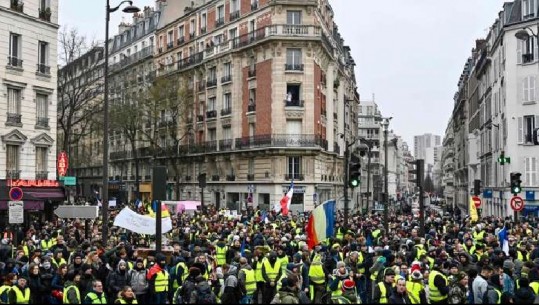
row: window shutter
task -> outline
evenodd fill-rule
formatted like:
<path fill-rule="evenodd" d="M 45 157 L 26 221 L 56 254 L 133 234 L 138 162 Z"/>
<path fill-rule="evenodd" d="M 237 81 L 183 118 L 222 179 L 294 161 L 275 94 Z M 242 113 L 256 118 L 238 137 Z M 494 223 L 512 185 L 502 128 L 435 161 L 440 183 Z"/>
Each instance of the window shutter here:
<path fill-rule="evenodd" d="M 536 99 L 536 76 L 529 76 L 529 88 L 528 101 L 535 101 Z"/>
<path fill-rule="evenodd" d="M 523 144 L 523 117 L 518 117 L 518 126 L 517 139 L 517 143 L 519 144 Z"/>
<path fill-rule="evenodd" d="M 531 168 L 530 164 L 531 162 L 531 158 L 529 157 L 525 157 L 525 179 L 524 184 L 526 185 L 530 185 L 531 183 Z"/>
<path fill-rule="evenodd" d="M 288 50 L 287 51 L 287 64 L 293 64 L 293 55 L 294 51 L 290 49 Z"/>
<path fill-rule="evenodd" d="M 534 186 L 537 185 L 538 181 L 537 180 L 537 176 L 538 158 L 536 157 L 532 157 L 531 160 L 532 164 L 531 165 L 532 169 L 531 170 L 531 182 L 530 186 Z"/>
<path fill-rule="evenodd" d="M 525 77 L 523 80 L 522 85 L 523 83 L 523 88 L 522 103 L 527 102 L 530 100 L 529 97 L 529 91 L 530 87 L 529 82 L 529 77 Z"/>
<path fill-rule="evenodd" d="M 522 64 L 522 50 L 523 42 L 520 40 L 518 40 L 517 43 L 517 64 Z"/>

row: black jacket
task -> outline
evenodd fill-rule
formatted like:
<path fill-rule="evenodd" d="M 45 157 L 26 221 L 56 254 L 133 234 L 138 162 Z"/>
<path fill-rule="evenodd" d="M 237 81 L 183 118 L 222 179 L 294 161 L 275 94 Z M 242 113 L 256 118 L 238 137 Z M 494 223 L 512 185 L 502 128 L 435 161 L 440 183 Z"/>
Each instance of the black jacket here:
<path fill-rule="evenodd" d="M 407 294 L 400 294 L 395 291 L 394 291 L 389 298 L 388 304 L 411 304 L 411 300 L 409 298 Z"/>
<path fill-rule="evenodd" d="M 529 287 L 521 287 L 515 291 L 514 299 L 514 303 L 517 304 L 533 304 L 536 297 L 534 293 L 532 288 L 528 286 Z"/>

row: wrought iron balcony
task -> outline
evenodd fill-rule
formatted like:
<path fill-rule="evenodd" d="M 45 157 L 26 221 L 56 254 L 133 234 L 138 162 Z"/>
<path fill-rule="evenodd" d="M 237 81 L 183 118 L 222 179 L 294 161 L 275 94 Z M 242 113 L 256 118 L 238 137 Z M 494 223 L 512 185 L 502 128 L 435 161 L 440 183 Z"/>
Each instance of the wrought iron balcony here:
<path fill-rule="evenodd" d="M 49 118 L 45 117 L 38 117 L 36 120 L 36 125 L 37 127 L 48 128 L 49 126 Z"/>
<path fill-rule="evenodd" d="M 226 181 L 235 181 L 236 179 L 235 175 L 227 175 L 226 177 Z"/>
<path fill-rule="evenodd" d="M 522 57 L 522 62 L 525 63 L 529 63 L 534 61 L 534 54 L 530 53 L 532 54 L 523 54 Z"/>
<path fill-rule="evenodd" d="M 248 181 L 252 181 L 255 180 L 255 175 L 253 174 L 247 174 L 247 179 Z"/>
<path fill-rule="evenodd" d="M 22 115 L 18 113 L 7 113 L 7 120 L 6 122 L 10 124 L 21 124 L 22 121 L 21 120 Z"/>
<path fill-rule="evenodd" d="M 256 110 L 256 104 L 250 104 L 247 109 L 249 109 L 246 111 L 251 112 L 255 112 Z"/>
<path fill-rule="evenodd" d="M 197 122 L 203 122 L 204 120 L 204 115 L 197 115 Z"/>
<path fill-rule="evenodd" d="M 222 109 L 221 112 L 221 116 L 223 116 L 230 115 L 232 111 L 231 107 L 227 107 L 229 108 Z"/>
<path fill-rule="evenodd" d="M 13 67 L 22 68 L 23 62 L 23 60 L 16 57 L 8 56 L 8 66 Z"/>
<path fill-rule="evenodd" d="M 47 180 L 48 178 L 48 171 L 36 171 L 35 178 L 37 180 Z"/>
<path fill-rule="evenodd" d="M 252 68 L 251 70 L 251 67 L 248 71 L 248 76 L 249 78 L 256 77 L 256 68 Z"/>
<path fill-rule="evenodd" d="M 258 9 L 258 1 L 251 3 L 251 11 L 254 11 Z"/>
<path fill-rule="evenodd" d="M 230 74 L 228 75 L 226 75 L 221 78 L 221 83 L 224 83 L 231 82 L 232 78 Z"/>
<path fill-rule="evenodd" d="M 184 36 L 180 36 L 177 40 L 177 45 L 183 45 L 181 44 L 185 43 L 185 38 Z"/>
<path fill-rule="evenodd" d="M 239 18 L 240 16 L 240 12 L 241 11 L 237 10 L 231 13 L 230 14 L 229 20 L 232 21 L 233 21 Z"/>
<path fill-rule="evenodd" d="M 285 175 L 285 180 L 297 180 L 302 181 L 304 180 L 304 176 L 303 174 L 295 173 L 290 173 Z"/>
<path fill-rule="evenodd" d="M 222 151 L 227 151 L 232 149 L 233 140 L 231 139 L 226 139 L 224 140 L 220 140 L 219 143 L 219 150 Z"/>
<path fill-rule="evenodd" d="M 208 88 L 213 87 L 215 87 L 217 84 L 217 79 L 216 77 L 212 79 L 208 79 L 206 83 L 206 85 Z"/>
<path fill-rule="evenodd" d="M 24 9 L 24 5 L 23 1 L 19 0 L 11 0 L 10 8 L 15 11 L 22 13 L 23 13 Z"/>
<path fill-rule="evenodd" d="M 167 45 L 167 50 L 173 48 L 174 45 L 173 42 L 168 42 Z"/>
<path fill-rule="evenodd" d="M 198 84 L 198 89 L 199 93 L 200 91 L 204 91 L 206 87 L 206 85 L 205 81 L 200 81 Z"/>
<path fill-rule="evenodd" d="M 214 181 L 219 181 L 220 179 L 219 175 L 212 175 L 211 180 Z"/>
<path fill-rule="evenodd" d="M 151 180 L 151 175 L 145 175 L 144 178 L 145 181 L 147 181 Z"/>
<path fill-rule="evenodd" d="M 220 17 L 222 18 L 218 18 L 215 23 L 215 26 L 216 28 L 221 26 L 224 25 L 225 21 L 224 17 Z"/>
<path fill-rule="evenodd" d="M 338 154 L 340 154 L 340 147 L 337 142 L 334 142 L 334 152 Z"/>
<path fill-rule="evenodd" d="M 6 170 L 6 179 L 20 179 L 20 176 L 21 170 L 16 170 L 10 169 L 12 170 Z"/>
<path fill-rule="evenodd" d="M 49 66 L 42 64 L 37 64 L 37 72 L 41 74 L 50 75 L 50 66 Z"/>
<path fill-rule="evenodd" d="M 285 64 L 285 71 L 304 71 L 304 65 L 302 64 Z"/>
<path fill-rule="evenodd" d="M 201 27 L 200 30 L 200 34 L 205 34 L 207 30 L 206 27 Z"/>
<path fill-rule="evenodd" d="M 191 181 L 192 179 L 192 177 L 190 175 L 186 175 L 184 179 L 186 180 L 184 181 Z"/>
<path fill-rule="evenodd" d="M 246 149 L 268 147 L 292 147 L 315 148 L 322 148 L 327 150 L 327 140 L 321 138 L 320 136 L 311 134 L 269 134 L 265 135 L 258 135 L 249 137 L 235 138 L 235 149 Z"/>
<path fill-rule="evenodd" d="M 190 40 L 194 39 L 196 35 L 195 32 L 191 32 L 190 34 L 189 32 L 189 36 Z"/>
<path fill-rule="evenodd" d="M 304 100 L 289 100 L 291 101 L 285 100 L 285 107 L 304 107 Z"/>
<path fill-rule="evenodd" d="M 217 111 L 215 110 L 210 110 L 206 112 L 206 118 L 209 119 L 213 119 L 217 117 Z"/>

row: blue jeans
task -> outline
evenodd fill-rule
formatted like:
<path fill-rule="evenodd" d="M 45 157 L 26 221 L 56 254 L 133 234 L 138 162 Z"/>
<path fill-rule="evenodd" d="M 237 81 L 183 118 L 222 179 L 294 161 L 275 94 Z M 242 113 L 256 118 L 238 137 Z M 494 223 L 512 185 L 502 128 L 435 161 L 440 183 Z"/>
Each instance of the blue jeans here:
<path fill-rule="evenodd" d="M 356 290 L 363 304 L 368 303 L 367 296 L 367 284 L 368 280 L 366 276 L 362 276 L 361 278 L 357 279 L 355 283 L 356 285 Z"/>
<path fill-rule="evenodd" d="M 253 304 L 253 296 L 248 295 L 245 295 L 245 297 L 244 295 L 240 301 L 240 304 Z"/>

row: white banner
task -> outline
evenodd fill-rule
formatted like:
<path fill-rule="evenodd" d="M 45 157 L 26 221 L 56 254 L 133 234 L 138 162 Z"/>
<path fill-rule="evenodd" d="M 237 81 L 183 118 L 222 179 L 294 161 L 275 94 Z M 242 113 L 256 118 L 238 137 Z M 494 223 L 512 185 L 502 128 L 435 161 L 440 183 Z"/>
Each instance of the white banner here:
<path fill-rule="evenodd" d="M 155 235 L 156 233 L 156 219 L 150 216 L 146 215 L 142 215 L 135 212 L 126 207 L 127 208 L 122 209 L 119 214 L 115 218 L 114 225 L 120 227 L 127 229 L 136 233 L 142 234 Z M 170 217 L 162 218 L 162 234 L 166 233 L 172 230 L 172 223 Z"/>

